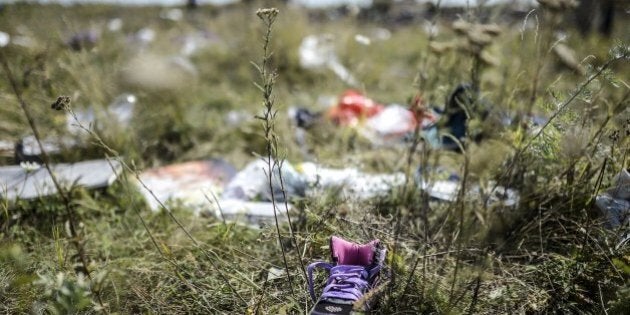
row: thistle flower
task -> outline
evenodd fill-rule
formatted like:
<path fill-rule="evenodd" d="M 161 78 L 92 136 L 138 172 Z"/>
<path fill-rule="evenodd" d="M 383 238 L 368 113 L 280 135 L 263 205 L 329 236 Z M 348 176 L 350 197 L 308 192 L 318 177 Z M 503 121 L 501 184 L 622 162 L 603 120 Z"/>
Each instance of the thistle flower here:
<path fill-rule="evenodd" d="M 468 39 L 471 44 L 482 47 L 489 45 L 492 41 L 492 36 L 488 34 L 483 32 L 480 28 L 476 27 L 474 27 L 468 31 L 467 34 Z"/>
<path fill-rule="evenodd" d="M 499 26 L 495 24 L 474 24 L 461 20 L 459 20 L 453 23 L 453 28 L 456 34 L 467 37 L 468 43 L 471 47 L 473 52 L 478 53 L 485 47 L 492 43 L 493 39 L 501 33 L 501 30 Z"/>
<path fill-rule="evenodd" d="M 457 20 L 459 21 L 454 22 L 452 26 L 455 32 L 460 35 L 466 35 L 468 31 L 471 27 L 471 23 L 461 20 Z"/>
<path fill-rule="evenodd" d="M 480 31 L 486 34 L 494 37 L 500 35 L 502 31 L 500 27 L 496 24 L 481 24 L 477 25 L 477 27 Z"/>
<path fill-rule="evenodd" d="M 431 42 L 429 45 L 430 50 L 434 53 L 439 55 L 451 50 L 452 50 L 457 47 L 457 43 L 452 41 L 450 42 Z"/>

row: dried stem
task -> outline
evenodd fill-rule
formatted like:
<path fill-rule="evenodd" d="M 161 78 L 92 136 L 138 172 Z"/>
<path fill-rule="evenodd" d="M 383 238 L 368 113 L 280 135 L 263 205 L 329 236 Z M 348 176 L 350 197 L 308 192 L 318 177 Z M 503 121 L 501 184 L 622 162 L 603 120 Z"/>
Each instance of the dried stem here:
<path fill-rule="evenodd" d="M 281 178 L 282 167 L 282 163 L 278 163 L 278 156 L 277 137 L 275 133 L 275 119 L 278 111 L 274 108 L 275 99 L 273 95 L 273 90 L 277 76 L 275 70 L 270 73 L 268 69 L 272 53 L 270 51 L 271 34 L 275 20 L 279 11 L 273 7 L 266 9 L 258 9 L 257 15 L 265 25 L 266 29 L 263 38 L 263 58 L 260 65 L 254 64 L 261 76 L 262 85 L 255 83 L 256 87 L 262 92 L 264 112 L 261 116 L 256 117 L 262 121 L 264 136 L 266 143 L 266 155 L 264 159 L 268 167 L 265 173 L 267 177 L 270 190 L 270 196 L 274 212 L 274 216 L 276 231 L 282 254 L 283 261 L 286 271 L 287 279 L 292 295 L 294 293 L 291 275 L 286 256 L 286 250 L 283 243 L 278 218 L 278 208 L 275 196 L 275 191 L 273 183 L 273 177 L 274 171 L 277 167 L 279 178 Z M 288 204 L 286 204 L 286 193 L 282 184 L 281 190 L 285 198 L 285 209 L 288 216 Z"/>
<path fill-rule="evenodd" d="M 78 215 L 71 206 L 71 198 L 68 193 L 61 185 L 51 168 L 49 157 L 41 141 L 40 134 L 32 114 L 29 106 L 22 96 L 22 92 L 19 87 L 15 77 L 10 68 L 4 52 L 0 51 L 0 59 L 14 94 L 16 97 L 21 109 L 27 120 L 41 153 L 44 166 L 49 174 L 57 192 L 61 198 L 65 208 L 70 234 L 70 241 L 74 246 L 77 251 L 82 267 L 83 271 L 91 282 L 92 278 L 89 269 L 89 264 L 85 248 L 85 243 L 77 230 L 79 223 Z M 96 295 L 99 306 L 103 309 L 105 309 L 99 292 L 92 292 Z"/>

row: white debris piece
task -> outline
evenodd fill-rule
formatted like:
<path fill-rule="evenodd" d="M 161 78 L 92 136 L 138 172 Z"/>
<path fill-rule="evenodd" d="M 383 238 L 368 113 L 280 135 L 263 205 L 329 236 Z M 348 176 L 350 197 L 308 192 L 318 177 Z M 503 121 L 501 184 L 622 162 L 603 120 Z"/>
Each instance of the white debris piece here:
<path fill-rule="evenodd" d="M 0 167 L 0 197 L 3 199 L 13 200 L 22 199 L 32 199 L 56 194 L 57 190 L 50 175 L 45 167 L 34 168 L 26 165 L 21 166 L 8 166 Z M 65 189 L 70 189 L 71 187 L 78 186 L 90 189 L 103 188 L 111 185 L 122 172 L 122 164 L 116 160 L 110 159 L 108 160 L 94 160 L 68 164 L 61 164 L 51 165 L 52 171 L 60 185 Z"/>
<path fill-rule="evenodd" d="M 8 34 L 4 32 L 0 31 L 0 47 L 4 47 L 8 45 L 10 42 L 10 38 L 9 34 Z"/>
<path fill-rule="evenodd" d="M 332 71 L 343 81 L 352 86 L 357 86 L 358 82 L 352 75 L 346 67 L 341 64 L 335 50 L 333 43 L 334 36 L 330 34 L 323 34 L 321 35 L 311 35 L 307 36 L 303 39 L 299 48 L 300 65 L 306 69 L 317 69 L 326 68 Z"/>
<path fill-rule="evenodd" d="M 213 194 L 217 195 L 221 193 L 225 184 L 233 177 L 236 171 L 230 164 L 221 160 L 207 160 L 203 161 L 194 161 L 155 168 L 144 171 L 140 175 L 140 181 L 138 185 L 150 208 L 155 211 L 160 210 L 160 203 L 165 204 L 171 201 L 180 201 L 184 206 L 189 207 L 198 213 L 203 209 L 207 209 L 212 203 L 207 200 L 213 200 Z"/>

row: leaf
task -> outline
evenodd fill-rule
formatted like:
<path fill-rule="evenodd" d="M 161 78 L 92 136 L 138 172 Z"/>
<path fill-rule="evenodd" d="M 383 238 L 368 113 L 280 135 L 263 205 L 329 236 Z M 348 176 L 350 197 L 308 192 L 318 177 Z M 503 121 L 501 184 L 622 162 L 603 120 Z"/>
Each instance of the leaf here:
<path fill-rule="evenodd" d="M 255 82 L 253 82 L 254 86 L 259 90 L 264 93 L 265 93 L 265 90 L 262 86 Z"/>
<path fill-rule="evenodd" d="M 250 65 L 251 63 L 257 71 L 261 73 L 263 72 L 261 66 L 256 63 L 252 61 L 250 61 Z"/>

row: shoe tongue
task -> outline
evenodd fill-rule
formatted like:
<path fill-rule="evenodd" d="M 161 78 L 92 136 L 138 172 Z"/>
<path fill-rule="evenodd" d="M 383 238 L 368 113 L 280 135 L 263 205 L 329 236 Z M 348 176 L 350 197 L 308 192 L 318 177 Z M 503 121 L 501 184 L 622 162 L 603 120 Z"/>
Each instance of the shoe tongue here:
<path fill-rule="evenodd" d="M 372 264 L 374 260 L 374 254 L 376 246 L 379 242 L 378 240 L 374 240 L 366 244 L 356 244 L 345 240 L 335 236 L 331 237 L 331 252 L 333 261 L 338 265 L 351 265 L 368 266 Z"/>

